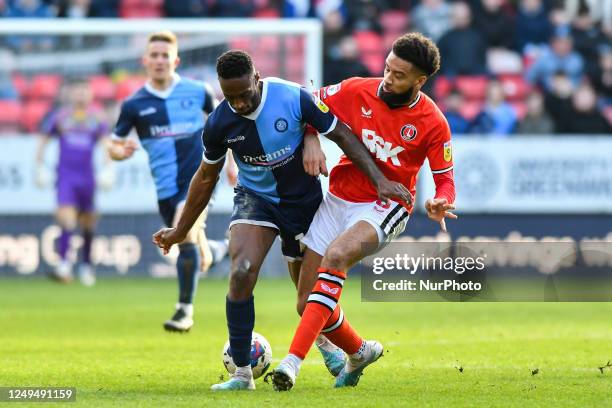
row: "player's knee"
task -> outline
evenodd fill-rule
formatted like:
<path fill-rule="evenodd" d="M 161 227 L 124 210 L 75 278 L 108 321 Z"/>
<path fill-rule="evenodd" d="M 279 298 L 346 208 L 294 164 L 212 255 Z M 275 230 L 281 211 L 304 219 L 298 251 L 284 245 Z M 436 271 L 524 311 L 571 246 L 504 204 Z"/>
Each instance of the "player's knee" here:
<path fill-rule="evenodd" d="M 323 263 L 326 267 L 336 269 L 341 269 L 339 270 L 345 269 L 346 259 L 346 255 L 345 251 L 341 248 L 337 246 L 331 245 L 325 253 Z"/>
<path fill-rule="evenodd" d="M 230 296 L 233 300 L 247 298 L 251 295 L 255 271 L 249 260 L 242 258 L 244 259 L 239 259 L 233 262 L 230 274 Z"/>

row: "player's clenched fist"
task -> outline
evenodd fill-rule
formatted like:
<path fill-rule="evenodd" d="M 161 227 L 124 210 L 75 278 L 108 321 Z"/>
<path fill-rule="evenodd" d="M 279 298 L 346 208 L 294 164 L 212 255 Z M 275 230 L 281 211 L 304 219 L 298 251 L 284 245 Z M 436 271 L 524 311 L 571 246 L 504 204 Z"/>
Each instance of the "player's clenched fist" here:
<path fill-rule="evenodd" d="M 155 233 L 152 238 L 154 244 L 163 250 L 164 255 L 168 254 L 172 245 L 182 242 L 185 238 L 184 236 L 180 236 L 176 228 L 163 228 Z"/>
<path fill-rule="evenodd" d="M 441 227 L 442 231 L 446 232 L 445 218 L 458 219 L 457 215 L 449 211 L 455 209 L 455 205 L 448 203 L 447 199 L 440 198 L 438 199 L 428 199 L 425 203 L 425 208 L 427 212 L 428 217 L 433 220 L 439 222 Z"/>

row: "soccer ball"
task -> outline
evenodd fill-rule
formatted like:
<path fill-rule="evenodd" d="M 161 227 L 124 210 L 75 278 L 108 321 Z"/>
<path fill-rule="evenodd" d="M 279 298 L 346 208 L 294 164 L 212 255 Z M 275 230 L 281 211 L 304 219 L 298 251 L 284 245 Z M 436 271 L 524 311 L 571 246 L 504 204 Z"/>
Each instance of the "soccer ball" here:
<path fill-rule="evenodd" d="M 256 379 L 263 375 L 270 366 L 272 357 L 272 350 L 268 341 L 260 333 L 252 332 L 251 351 L 251 366 L 253 374 L 253 378 Z M 234 374 L 236 370 L 236 366 L 232 358 L 229 340 L 225 343 L 222 354 L 223 363 L 226 369 L 230 374 Z"/>

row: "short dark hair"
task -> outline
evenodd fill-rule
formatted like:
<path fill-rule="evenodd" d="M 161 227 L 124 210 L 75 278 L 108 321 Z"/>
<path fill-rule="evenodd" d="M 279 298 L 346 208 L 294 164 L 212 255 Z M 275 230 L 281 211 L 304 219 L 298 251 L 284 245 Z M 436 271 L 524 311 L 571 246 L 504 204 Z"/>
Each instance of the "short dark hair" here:
<path fill-rule="evenodd" d="M 218 57 L 216 64 L 217 73 L 220 78 L 227 79 L 239 78 L 254 71 L 253 63 L 249 54 L 241 50 L 229 50 Z"/>
<path fill-rule="evenodd" d="M 436 73 L 440 67 L 440 56 L 439 49 L 432 40 L 419 33 L 408 33 L 396 39 L 393 44 L 392 49 L 393 53 L 398 57 L 412 64 L 429 77 Z"/>

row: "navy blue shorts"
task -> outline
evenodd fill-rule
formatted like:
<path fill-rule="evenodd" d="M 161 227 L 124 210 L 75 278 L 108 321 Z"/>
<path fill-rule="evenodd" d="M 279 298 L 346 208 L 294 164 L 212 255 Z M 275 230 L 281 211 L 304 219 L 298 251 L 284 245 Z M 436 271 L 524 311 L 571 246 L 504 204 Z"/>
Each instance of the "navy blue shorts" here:
<path fill-rule="evenodd" d="M 167 227 L 172 227 L 175 214 L 178 206 L 181 202 L 185 201 L 188 193 L 189 183 L 179 186 L 179 191 L 174 195 L 168 198 L 163 199 L 158 201 L 159 212 L 164 222 Z"/>
<path fill-rule="evenodd" d="M 241 186 L 237 186 L 234 190 L 234 206 L 230 226 L 242 223 L 271 227 L 277 230 L 282 242 L 281 246 L 283 255 L 290 261 L 302 259 L 303 251 L 300 241 L 307 231 L 322 200 L 322 194 L 320 189 L 311 196 L 305 198 L 297 204 L 282 203 L 277 204 L 264 199 L 253 192 Z"/>

